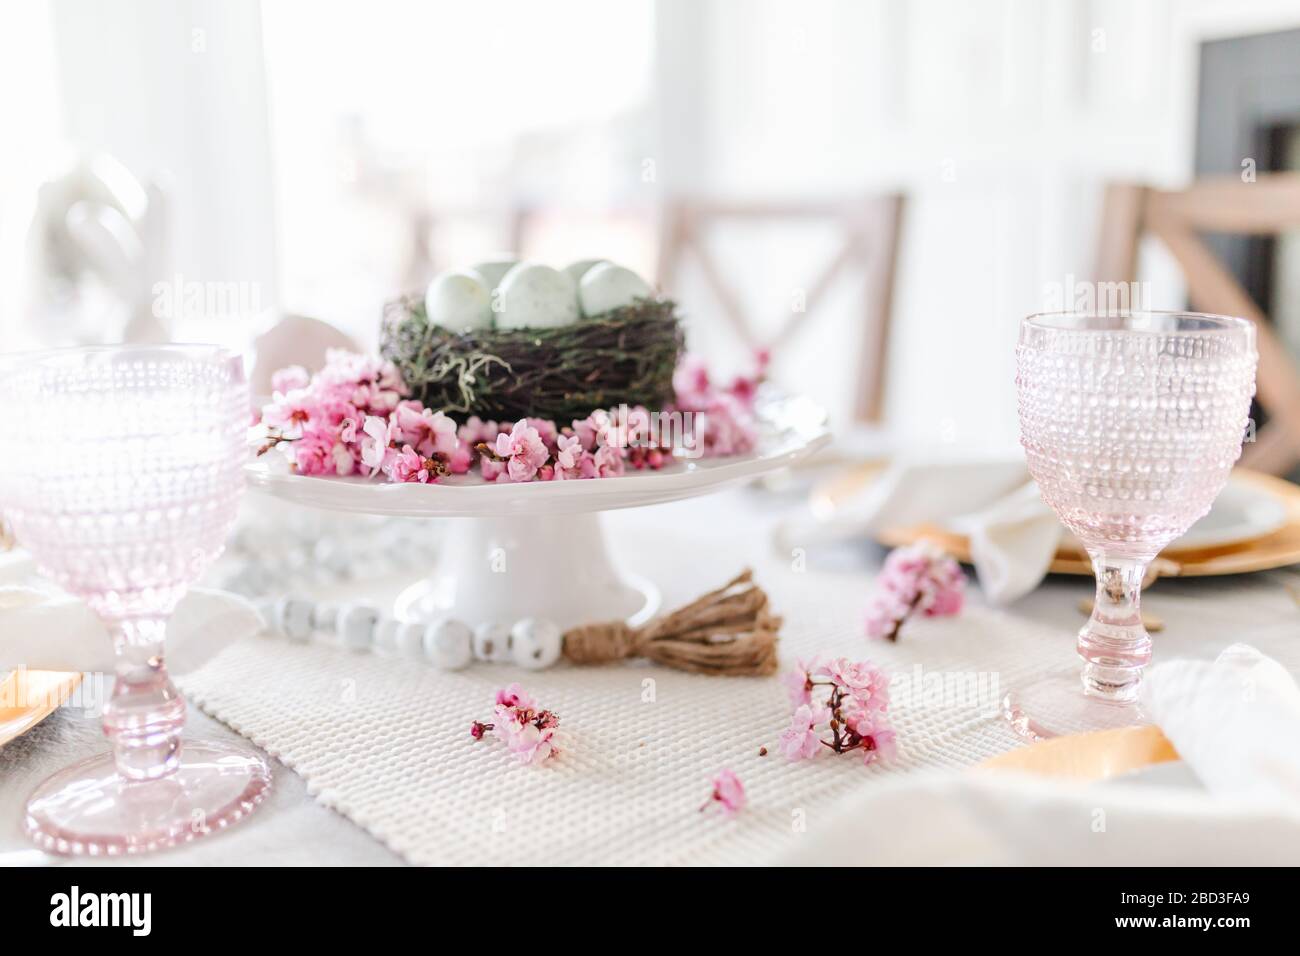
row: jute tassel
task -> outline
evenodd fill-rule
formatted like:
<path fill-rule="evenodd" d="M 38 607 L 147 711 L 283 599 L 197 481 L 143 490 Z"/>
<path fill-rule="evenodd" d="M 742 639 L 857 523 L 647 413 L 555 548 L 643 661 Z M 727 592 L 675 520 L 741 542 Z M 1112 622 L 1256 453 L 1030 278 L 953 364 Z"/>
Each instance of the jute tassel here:
<path fill-rule="evenodd" d="M 752 571 L 747 569 L 729 583 L 664 616 L 659 617 L 636 629 L 619 621 L 575 627 L 564 634 L 564 656 L 578 665 L 602 663 L 640 656 L 669 667 L 707 675 L 768 676 L 778 669 L 777 650 L 781 618 L 768 612 L 768 595 L 752 581 Z"/>

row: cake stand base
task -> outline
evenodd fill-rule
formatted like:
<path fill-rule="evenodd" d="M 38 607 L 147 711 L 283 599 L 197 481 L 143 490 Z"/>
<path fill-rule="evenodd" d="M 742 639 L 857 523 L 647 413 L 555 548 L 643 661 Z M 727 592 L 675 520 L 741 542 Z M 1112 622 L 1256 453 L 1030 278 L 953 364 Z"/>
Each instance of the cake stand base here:
<path fill-rule="evenodd" d="M 433 575 L 403 590 L 396 601 L 395 614 L 400 620 L 421 621 L 449 614 L 473 626 L 485 623 L 509 625 L 525 617 L 545 618 L 565 629 L 579 624 L 622 619 L 635 626 L 648 620 L 660 609 L 660 595 L 652 583 L 619 572 L 610 556 L 598 512 L 561 515 L 529 515 L 449 519 Z"/>

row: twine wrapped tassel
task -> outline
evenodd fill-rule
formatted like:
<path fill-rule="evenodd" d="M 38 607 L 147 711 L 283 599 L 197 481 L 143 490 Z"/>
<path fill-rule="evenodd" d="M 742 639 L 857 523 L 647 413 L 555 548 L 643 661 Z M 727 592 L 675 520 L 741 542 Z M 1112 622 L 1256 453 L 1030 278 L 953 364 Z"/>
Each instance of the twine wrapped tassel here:
<path fill-rule="evenodd" d="M 564 633 L 563 651 L 566 658 L 577 664 L 597 664 L 638 656 L 680 670 L 715 676 L 768 676 L 778 671 L 777 644 L 782 618 L 769 612 L 767 594 L 752 581 L 752 571 L 747 569 L 724 586 L 701 597 L 687 605 L 635 629 L 619 621 L 575 627 Z"/>

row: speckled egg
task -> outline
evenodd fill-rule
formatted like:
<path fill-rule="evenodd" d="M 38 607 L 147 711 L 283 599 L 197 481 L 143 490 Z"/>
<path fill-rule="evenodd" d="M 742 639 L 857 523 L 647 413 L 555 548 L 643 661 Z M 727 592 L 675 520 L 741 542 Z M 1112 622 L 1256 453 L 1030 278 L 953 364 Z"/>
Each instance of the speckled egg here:
<path fill-rule="evenodd" d="M 470 271 L 477 273 L 482 279 L 490 293 L 498 287 L 506 274 L 520 261 L 510 258 L 500 258 L 481 262 L 472 266 Z"/>
<path fill-rule="evenodd" d="M 608 261 L 604 259 L 582 259 L 574 262 L 565 267 L 564 271 L 572 278 L 576 285 L 579 285 L 584 275 L 593 267 Z"/>
<path fill-rule="evenodd" d="M 570 324 L 578 319 L 578 307 L 576 290 L 573 280 L 565 273 L 541 264 L 524 262 L 512 268 L 502 281 L 495 296 L 496 326 L 503 329 L 524 328 L 551 328 Z"/>
<path fill-rule="evenodd" d="M 480 276 L 472 271 L 454 271 L 441 274 L 431 282 L 426 293 L 425 302 L 427 315 L 432 323 L 454 331 L 491 328 L 493 315 L 489 290 Z"/>
<path fill-rule="evenodd" d="M 583 277 L 579 286 L 579 298 L 582 314 L 588 317 L 596 316 L 617 308 L 632 305 L 636 299 L 649 297 L 652 293 L 651 287 L 639 276 L 627 268 L 606 262 L 593 266 Z"/>

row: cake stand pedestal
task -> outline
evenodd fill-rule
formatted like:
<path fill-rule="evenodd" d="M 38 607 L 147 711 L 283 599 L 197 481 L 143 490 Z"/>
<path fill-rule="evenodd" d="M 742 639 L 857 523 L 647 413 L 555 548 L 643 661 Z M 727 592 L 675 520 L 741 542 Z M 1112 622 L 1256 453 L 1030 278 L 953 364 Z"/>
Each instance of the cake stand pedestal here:
<path fill-rule="evenodd" d="M 658 471 L 632 471 L 622 476 L 602 479 L 521 483 L 486 483 L 476 476 L 455 477 L 437 484 L 394 484 L 372 479 L 309 477 L 293 474 L 282 462 L 260 459 L 247 466 L 251 486 L 278 498 L 313 507 L 370 514 L 450 519 L 433 574 L 403 590 L 396 603 L 395 616 L 412 621 L 450 614 L 472 625 L 490 623 L 511 624 L 524 617 L 542 617 L 566 628 L 582 623 L 620 619 L 639 625 L 659 609 L 659 594 L 654 585 L 621 569 L 610 553 L 600 522 L 600 511 L 652 505 L 702 495 L 753 479 L 807 458 L 830 441 L 822 410 L 803 398 L 785 398 L 760 405 L 761 438 L 753 453 L 725 458 L 680 460 Z"/>
<path fill-rule="evenodd" d="M 433 575 L 408 587 L 396 598 L 395 615 L 402 620 L 428 620 L 441 615 L 452 615 L 469 622 L 493 621 L 507 624 L 527 616 L 548 619 L 565 629 L 585 622 L 623 619 L 636 626 L 651 618 L 660 606 L 659 592 L 650 582 L 620 571 L 612 560 L 598 512 L 585 514 L 457 519 L 448 523 Z"/>

